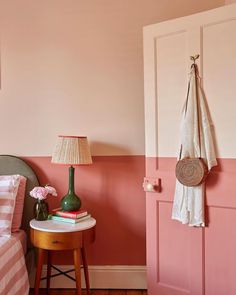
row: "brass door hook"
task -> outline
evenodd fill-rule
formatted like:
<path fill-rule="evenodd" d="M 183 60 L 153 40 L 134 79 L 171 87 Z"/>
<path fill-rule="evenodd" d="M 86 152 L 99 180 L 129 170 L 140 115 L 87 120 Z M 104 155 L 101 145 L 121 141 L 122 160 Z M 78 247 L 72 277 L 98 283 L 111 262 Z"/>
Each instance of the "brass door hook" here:
<path fill-rule="evenodd" d="M 201 56 L 198 54 L 197 55 L 191 56 L 190 57 L 191 61 L 192 59 L 195 65 L 195 61 Z"/>

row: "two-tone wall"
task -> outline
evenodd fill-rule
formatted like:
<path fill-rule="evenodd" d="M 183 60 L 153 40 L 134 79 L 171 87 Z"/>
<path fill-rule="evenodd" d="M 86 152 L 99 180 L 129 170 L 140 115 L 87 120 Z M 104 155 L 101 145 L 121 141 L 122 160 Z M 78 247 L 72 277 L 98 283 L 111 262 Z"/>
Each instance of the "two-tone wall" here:
<path fill-rule="evenodd" d="M 89 264 L 94 265 L 145 265 L 145 197 L 142 187 L 142 181 L 145 174 L 144 145 L 143 68 L 142 27 L 146 25 L 224 5 L 223 0 L 178 0 L 174 1 L 134 0 L 125 1 L 95 0 L 46 0 L 40 1 L 20 0 L 6 1 L 0 0 L 0 53 L 1 57 L 0 122 L 0 153 L 17 155 L 24 158 L 35 170 L 39 177 L 41 184 L 49 183 L 57 188 L 60 197 L 67 191 L 67 168 L 50 164 L 50 157 L 58 134 L 87 135 L 91 145 L 94 165 L 76 169 L 76 188 L 85 206 L 97 220 L 97 236 L 95 244 L 89 249 Z M 51 208 L 59 205 L 59 198 L 51 198 L 49 202 Z M 71 260 L 57 258 L 58 263 L 67 263 Z"/>

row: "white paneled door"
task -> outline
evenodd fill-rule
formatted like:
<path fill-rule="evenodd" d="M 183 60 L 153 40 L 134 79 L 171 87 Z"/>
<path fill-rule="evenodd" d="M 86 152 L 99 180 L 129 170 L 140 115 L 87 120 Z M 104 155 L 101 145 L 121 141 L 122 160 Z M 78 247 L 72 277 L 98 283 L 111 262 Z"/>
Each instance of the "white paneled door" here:
<path fill-rule="evenodd" d="M 205 12 L 145 27 L 144 32 L 144 62 L 145 98 L 146 166 L 146 176 L 144 186 L 153 191 L 146 192 L 147 229 L 148 295 L 236 295 L 236 191 L 235 187 L 236 175 L 236 64 L 236 3 Z M 219 165 L 211 174 L 207 182 L 206 201 L 206 207 L 208 226 L 204 228 L 189 227 L 171 219 L 171 213 L 175 182 L 174 170 L 178 148 L 179 130 L 181 111 L 186 95 L 189 69 L 191 64 L 190 55 L 201 54 L 198 63 L 208 104 L 214 125 Z"/>

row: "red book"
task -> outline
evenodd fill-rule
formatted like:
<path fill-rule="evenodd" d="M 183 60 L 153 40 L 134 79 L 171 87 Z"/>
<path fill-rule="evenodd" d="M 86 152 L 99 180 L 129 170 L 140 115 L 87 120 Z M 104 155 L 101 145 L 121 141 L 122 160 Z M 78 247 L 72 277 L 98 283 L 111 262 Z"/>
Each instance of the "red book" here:
<path fill-rule="evenodd" d="M 89 214 L 88 213 L 85 209 L 82 209 L 74 211 L 66 211 L 61 208 L 57 208 L 52 210 L 53 214 L 55 214 L 55 215 L 67 218 L 72 218 L 77 219 L 85 216 Z"/>

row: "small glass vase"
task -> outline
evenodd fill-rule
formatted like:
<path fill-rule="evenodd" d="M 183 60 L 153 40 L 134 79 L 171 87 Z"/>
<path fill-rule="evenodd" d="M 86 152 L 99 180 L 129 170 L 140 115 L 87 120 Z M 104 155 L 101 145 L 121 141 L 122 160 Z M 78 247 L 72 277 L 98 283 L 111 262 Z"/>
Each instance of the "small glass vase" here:
<path fill-rule="evenodd" d="M 44 200 L 41 200 L 37 199 L 37 201 L 34 206 L 34 210 L 35 220 L 41 221 L 46 220 L 47 220 L 49 212 L 48 205 Z"/>

